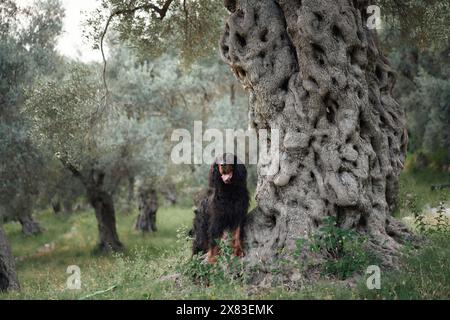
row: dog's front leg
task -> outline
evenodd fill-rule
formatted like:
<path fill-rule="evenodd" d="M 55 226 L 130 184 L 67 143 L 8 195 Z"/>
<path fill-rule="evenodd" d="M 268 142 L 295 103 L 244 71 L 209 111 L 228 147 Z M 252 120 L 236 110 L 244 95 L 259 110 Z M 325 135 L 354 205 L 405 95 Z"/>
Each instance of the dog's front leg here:
<path fill-rule="evenodd" d="M 219 252 L 219 248 L 217 245 L 211 248 L 210 248 L 207 254 L 207 261 L 208 263 L 213 264 L 217 262 L 217 256 Z"/>
<path fill-rule="evenodd" d="M 233 251 L 234 255 L 238 257 L 242 257 L 244 254 L 243 247 L 242 249 L 240 226 L 238 226 L 232 233 L 232 243 Z"/>

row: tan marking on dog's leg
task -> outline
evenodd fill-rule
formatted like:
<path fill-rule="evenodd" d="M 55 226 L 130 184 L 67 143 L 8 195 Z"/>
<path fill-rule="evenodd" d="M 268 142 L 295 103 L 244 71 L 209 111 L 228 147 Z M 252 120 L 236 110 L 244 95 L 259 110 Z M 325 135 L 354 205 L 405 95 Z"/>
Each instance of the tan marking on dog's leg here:
<path fill-rule="evenodd" d="M 239 226 L 233 231 L 232 242 L 233 252 L 235 256 L 240 257 L 242 257 L 244 254 L 241 241 L 240 232 L 240 226 Z"/>
<path fill-rule="evenodd" d="M 219 247 L 217 246 L 215 246 L 209 250 L 207 254 L 207 259 L 208 263 L 213 264 L 217 262 L 217 256 L 219 252 Z"/>

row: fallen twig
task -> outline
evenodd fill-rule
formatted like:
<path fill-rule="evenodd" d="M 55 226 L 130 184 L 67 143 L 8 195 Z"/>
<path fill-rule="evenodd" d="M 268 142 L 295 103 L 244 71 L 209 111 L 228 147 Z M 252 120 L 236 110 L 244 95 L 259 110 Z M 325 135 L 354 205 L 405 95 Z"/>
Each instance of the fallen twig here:
<path fill-rule="evenodd" d="M 79 299 L 79 300 L 83 300 L 91 298 L 98 295 L 106 293 L 115 289 L 115 288 L 119 286 L 117 284 L 112 286 L 111 287 L 104 290 L 98 291 L 93 293 L 80 298 Z"/>

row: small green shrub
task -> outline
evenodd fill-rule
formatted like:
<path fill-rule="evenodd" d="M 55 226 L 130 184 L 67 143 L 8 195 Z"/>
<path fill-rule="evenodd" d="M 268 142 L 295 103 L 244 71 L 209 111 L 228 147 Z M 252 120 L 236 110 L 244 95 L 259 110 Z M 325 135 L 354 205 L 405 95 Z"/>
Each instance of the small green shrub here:
<path fill-rule="evenodd" d="M 378 263 L 375 255 L 366 248 L 367 238 L 360 235 L 356 231 L 339 228 L 335 217 L 330 216 L 323 219 L 323 224 L 318 233 L 314 234 L 310 240 L 301 240 L 297 241 L 297 249 L 294 255 L 299 257 L 305 241 L 307 241 L 309 249 L 312 253 L 317 253 L 325 258 L 321 266 L 325 275 L 333 275 L 340 279 L 345 279 L 361 271 L 369 265 Z"/>
<path fill-rule="evenodd" d="M 243 282 L 245 273 L 244 272 L 245 267 L 241 259 L 233 255 L 233 249 L 229 244 L 231 239 L 229 238 L 225 240 L 221 240 L 218 242 L 220 253 L 217 258 L 217 262 L 215 264 L 211 264 L 205 261 L 204 256 L 200 255 L 195 255 L 182 267 L 181 272 L 192 279 L 196 283 L 202 285 L 212 285 L 233 284 Z"/>
<path fill-rule="evenodd" d="M 427 222 L 426 217 L 424 213 L 414 208 L 414 204 L 411 208 L 411 211 L 414 215 L 415 224 L 418 232 L 422 234 L 427 235 L 434 233 L 440 233 L 448 231 L 450 228 L 449 218 L 446 215 L 446 208 L 444 199 L 439 202 L 436 213 L 438 214 L 434 219 L 436 223 L 431 223 Z"/>
<path fill-rule="evenodd" d="M 436 224 L 432 226 L 432 230 L 433 229 L 437 232 L 444 233 L 449 230 L 450 226 L 449 222 L 449 218 L 446 215 L 446 210 L 445 203 L 444 201 L 440 201 L 437 211 Z"/>

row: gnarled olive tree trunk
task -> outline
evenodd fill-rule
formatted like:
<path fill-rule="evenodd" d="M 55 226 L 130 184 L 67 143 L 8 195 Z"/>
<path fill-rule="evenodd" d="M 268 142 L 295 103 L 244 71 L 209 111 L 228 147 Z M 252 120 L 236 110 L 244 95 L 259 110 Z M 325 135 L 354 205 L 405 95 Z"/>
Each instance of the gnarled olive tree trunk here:
<path fill-rule="evenodd" d="M 116 223 L 114 203 L 112 195 L 107 189 L 105 185 L 105 172 L 100 169 L 92 169 L 87 173 L 84 174 L 65 158 L 59 159 L 62 163 L 72 174 L 82 182 L 86 189 L 87 197 L 95 211 L 99 234 L 99 243 L 98 248 L 100 252 L 120 251 L 123 247 L 122 243 L 120 242 L 116 227 Z"/>
<path fill-rule="evenodd" d="M 139 213 L 135 227 L 135 229 L 144 232 L 153 232 L 157 231 L 156 224 L 156 213 L 158 209 L 158 200 L 156 191 L 152 188 L 141 187 L 139 190 Z"/>
<path fill-rule="evenodd" d="M 10 247 L 3 229 L 0 224 L 0 292 L 4 292 L 10 290 L 17 290 L 20 288 L 16 273 L 14 257 L 12 255 Z"/>
<path fill-rule="evenodd" d="M 91 170 L 90 176 L 85 183 L 87 190 L 87 195 L 90 203 L 94 209 L 96 215 L 99 233 L 99 250 L 104 252 L 121 250 L 123 246 L 119 239 L 116 227 L 115 210 L 112 196 L 109 192 L 105 190 L 104 183 L 104 173 L 100 170 Z"/>
<path fill-rule="evenodd" d="M 280 129 L 280 164 L 278 174 L 264 177 L 258 167 L 257 207 L 251 214 L 246 230 L 247 257 L 249 261 L 265 268 L 285 249 L 295 249 L 295 239 L 305 238 L 319 229 L 325 216 L 335 216 L 341 228 L 353 228 L 369 235 L 371 247 L 382 256 L 384 265 L 395 265 L 397 252 L 409 232 L 389 215 L 394 208 L 399 174 L 403 167 L 407 141 L 404 111 L 393 98 L 391 93 L 395 80 L 394 72 L 380 50 L 375 30 L 369 30 L 366 26 L 368 0 L 225 0 L 225 4 L 231 13 L 220 43 L 220 50 L 223 58 L 249 93 L 251 123 L 257 129 Z"/>
<path fill-rule="evenodd" d="M 27 208 L 19 214 L 18 219 L 22 227 L 22 233 L 27 236 L 37 235 L 41 233 L 42 233 L 43 230 L 37 221 L 35 221 L 31 213 L 31 209 Z"/>

